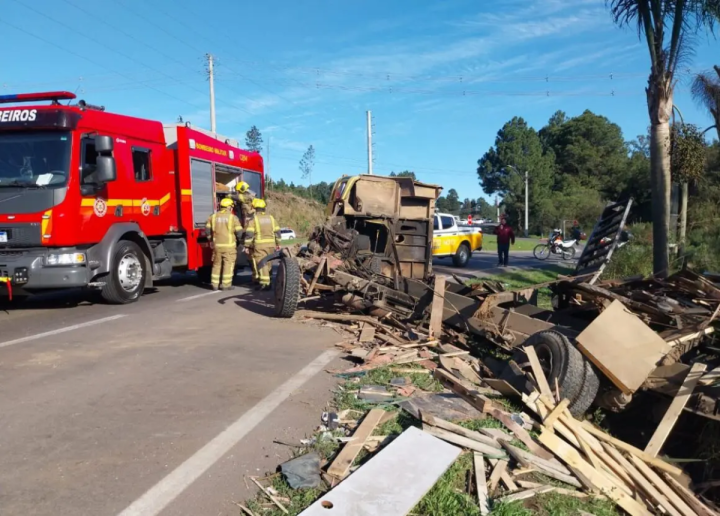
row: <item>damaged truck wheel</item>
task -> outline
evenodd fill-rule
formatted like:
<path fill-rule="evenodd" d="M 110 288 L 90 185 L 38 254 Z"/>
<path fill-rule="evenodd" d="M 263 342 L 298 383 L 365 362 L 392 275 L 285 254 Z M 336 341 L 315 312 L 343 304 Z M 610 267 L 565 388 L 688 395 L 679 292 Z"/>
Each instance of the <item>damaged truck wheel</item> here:
<path fill-rule="evenodd" d="M 275 317 L 288 318 L 293 316 L 297 309 L 300 293 L 300 284 L 301 272 L 297 261 L 294 257 L 283 255 L 280 257 L 275 278 Z"/>
<path fill-rule="evenodd" d="M 564 335 L 555 331 L 541 331 L 528 338 L 524 345 L 534 347 L 550 385 L 553 390 L 557 379 L 561 397 L 570 401 L 569 409 L 572 414 L 577 416 L 582 414 L 591 406 L 598 392 L 600 382 L 598 377 L 589 361 L 576 349 Z"/>

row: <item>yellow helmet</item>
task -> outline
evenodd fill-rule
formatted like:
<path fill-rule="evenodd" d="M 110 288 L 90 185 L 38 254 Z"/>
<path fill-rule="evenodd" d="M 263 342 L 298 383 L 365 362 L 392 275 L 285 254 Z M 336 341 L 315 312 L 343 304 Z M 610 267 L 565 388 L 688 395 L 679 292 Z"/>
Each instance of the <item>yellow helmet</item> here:
<path fill-rule="evenodd" d="M 223 208 L 229 208 L 233 206 L 234 204 L 233 200 L 227 197 L 224 197 L 220 202 L 220 206 Z"/>
<path fill-rule="evenodd" d="M 255 198 L 257 199 L 253 199 L 252 204 L 253 208 L 260 209 L 265 209 L 266 207 L 266 201 L 260 198 Z"/>
<path fill-rule="evenodd" d="M 240 192 L 241 193 L 245 193 L 249 188 L 249 184 L 243 181 L 236 183 L 236 191 Z"/>

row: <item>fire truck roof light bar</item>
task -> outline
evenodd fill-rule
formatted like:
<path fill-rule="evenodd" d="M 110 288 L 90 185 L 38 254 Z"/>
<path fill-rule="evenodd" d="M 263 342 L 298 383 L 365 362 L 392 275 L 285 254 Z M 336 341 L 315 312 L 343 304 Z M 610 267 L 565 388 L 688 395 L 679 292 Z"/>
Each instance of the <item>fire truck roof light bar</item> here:
<path fill-rule="evenodd" d="M 56 102 L 62 100 L 71 100 L 76 98 L 76 94 L 66 91 L 57 91 L 53 92 L 44 92 L 20 94 L 0 95 L 0 104 L 29 102 L 44 101 L 52 101 Z"/>

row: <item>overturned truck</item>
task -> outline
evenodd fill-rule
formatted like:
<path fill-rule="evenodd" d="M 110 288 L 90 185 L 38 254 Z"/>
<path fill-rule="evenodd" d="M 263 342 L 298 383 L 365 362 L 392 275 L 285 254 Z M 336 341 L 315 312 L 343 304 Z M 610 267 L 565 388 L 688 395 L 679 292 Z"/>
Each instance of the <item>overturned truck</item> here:
<path fill-rule="evenodd" d="M 630 278 L 623 281 L 600 282 L 601 273 L 616 249 L 627 241 L 624 226 L 632 201 L 608 204 L 596 225 L 573 272 L 550 283 L 508 292 L 498 282 L 480 281 L 470 286 L 458 282 L 437 281 L 432 270 L 432 218 L 440 187 L 404 178 L 365 175 L 341 178 L 334 186 L 325 224 L 316 228 L 307 245 L 288 249 L 267 259 L 280 260 L 275 285 L 275 314 L 280 317 L 291 317 L 300 302 L 330 297 L 352 309 L 418 328 L 430 325 L 433 300 L 441 299 L 444 336 L 454 339 L 474 336 L 477 343 L 499 347 L 510 357 L 494 375 L 511 389 L 524 392 L 531 366 L 523 348 L 532 345 L 552 389 L 569 402 L 570 412 L 582 415 L 593 404 L 617 411 L 625 409 L 638 391 L 653 391 L 665 396 L 675 396 L 696 362 L 715 368 L 719 359 L 712 344 L 713 323 L 720 310 L 720 289 L 708 278 L 685 269 L 665 279 Z M 720 419 L 717 401 L 720 395 L 716 370 L 702 377 L 685 409 L 702 415 Z M 552 308 L 537 307 L 538 289 L 551 292 Z"/>

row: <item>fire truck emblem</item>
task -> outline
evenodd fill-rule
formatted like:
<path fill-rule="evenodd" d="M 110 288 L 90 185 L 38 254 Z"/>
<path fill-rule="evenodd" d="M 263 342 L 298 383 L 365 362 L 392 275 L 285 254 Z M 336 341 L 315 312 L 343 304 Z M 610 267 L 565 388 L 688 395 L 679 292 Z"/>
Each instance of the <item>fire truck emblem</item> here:
<path fill-rule="evenodd" d="M 96 198 L 94 205 L 94 212 L 96 216 L 100 217 L 104 217 L 107 212 L 107 204 L 105 200 L 101 198 Z"/>
<path fill-rule="evenodd" d="M 141 203 L 141 209 L 142 213 L 144 216 L 148 216 L 150 214 L 151 208 L 146 198 L 143 198 L 142 202 Z"/>

